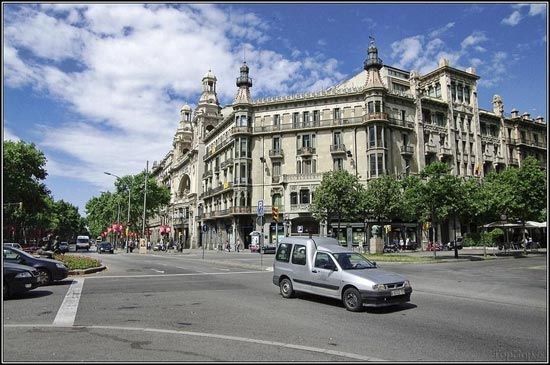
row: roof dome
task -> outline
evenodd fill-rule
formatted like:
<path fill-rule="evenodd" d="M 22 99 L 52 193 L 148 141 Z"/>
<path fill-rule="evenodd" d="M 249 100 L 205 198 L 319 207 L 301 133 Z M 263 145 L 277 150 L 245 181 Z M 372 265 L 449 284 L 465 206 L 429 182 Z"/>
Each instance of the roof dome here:
<path fill-rule="evenodd" d="M 179 111 L 183 112 L 188 111 L 190 112 L 192 110 L 190 106 L 186 104 L 181 108 L 181 110 Z"/>
<path fill-rule="evenodd" d="M 205 78 L 216 79 L 216 77 L 212 72 L 210 69 L 203 77 L 203 79 Z"/>

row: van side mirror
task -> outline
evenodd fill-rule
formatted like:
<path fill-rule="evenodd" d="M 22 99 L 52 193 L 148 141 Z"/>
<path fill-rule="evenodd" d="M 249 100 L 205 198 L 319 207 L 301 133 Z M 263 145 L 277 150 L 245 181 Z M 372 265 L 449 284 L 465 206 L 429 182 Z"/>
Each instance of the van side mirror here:
<path fill-rule="evenodd" d="M 372 263 L 374 267 L 377 267 L 377 264 L 374 260 Z"/>

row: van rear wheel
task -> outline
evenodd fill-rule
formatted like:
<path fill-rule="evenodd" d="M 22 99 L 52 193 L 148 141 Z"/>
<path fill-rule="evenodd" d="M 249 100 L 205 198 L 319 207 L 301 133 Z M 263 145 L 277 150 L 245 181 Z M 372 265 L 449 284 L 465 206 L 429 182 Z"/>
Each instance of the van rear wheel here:
<path fill-rule="evenodd" d="M 347 310 L 350 311 L 355 312 L 359 312 L 363 310 L 363 307 L 361 297 L 359 292 L 356 288 L 352 287 L 345 289 L 343 296 L 343 303 Z"/>
<path fill-rule="evenodd" d="M 280 291 L 281 295 L 285 298 L 291 298 L 294 296 L 294 292 L 292 283 L 290 279 L 288 278 L 283 278 L 280 282 Z"/>

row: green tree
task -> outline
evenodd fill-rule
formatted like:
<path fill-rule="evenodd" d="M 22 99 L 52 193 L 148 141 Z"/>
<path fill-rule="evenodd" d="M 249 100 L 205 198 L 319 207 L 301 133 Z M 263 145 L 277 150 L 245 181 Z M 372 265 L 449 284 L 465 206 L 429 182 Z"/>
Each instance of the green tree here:
<path fill-rule="evenodd" d="M 384 175 L 369 182 L 366 189 L 364 210 L 368 217 L 373 218 L 379 223 L 383 221 L 387 221 L 392 219 L 401 217 L 403 208 L 403 188 L 401 182 L 392 175 Z"/>
<path fill-rule="evenodd" d="M 352 220 L 361 215 L 360 210 L 364 192 L 364 188 L 356 176 L 345 170 L 338 170 L 325 173 L 320 185 L 316 189 L 310 210 L 314 218 L 319 221 L 326 221 L 328 226 L 334 220 L 338 220 L 338 231 L 343 220 Z"/>
<path fill-rule="evenodd" d="M 116 222 L 118 218 L 118 213 L 120 208 L 120 223 L 126 226 L 128 218 L 128 198 L 130 198 L 130 231 L 141 233 L 143 228 L 144 197 L 145 193 L 145 170 L 139 174 L 135 175 L 128 175 L 115 179 L 115 193 L 104 192 L 98 197 L 91 198 L 86 204 L 87 220 L 91 234 L 95 235 L 99 235 L 107 229 L 111 224 Z M 154 177 L 148 175 L 146 191 L 146 215 L 145 220 L 158 213 L 161 208 L 167 205 L 170 201 L 170 192 L 168 188 L 164 186 L 158 185 Z"/>
<path fill-rule="evenodd" d="M 61 200 L 55 202 L 53 206 L 53 213 L 55 221 L 55 228 L 54 228 L 56 235 L 59 235 L 62 241 L 73 241 L 77 235 L 87 233 L 85 227 L 85 221 L 78 211 L 78 208 L 67 202 Z"/>
<path fill-rule="evenodd" d="M 29 233 L 35 234 L 42 233 L 41 229 L 48 230 L 51 224 L 48 214 L 51 200 L 49 196 L 50 192 L 42 181 L 48 176 L 45 167 L 47 161 L 43 153 L 32 143 L 21 141 L 15 142 L 9 141 L 3 141 L 3 223 L 4 235 L 18 241 L 26 240 Z M 22 207 L 18 206 L 21 201 Z"/>

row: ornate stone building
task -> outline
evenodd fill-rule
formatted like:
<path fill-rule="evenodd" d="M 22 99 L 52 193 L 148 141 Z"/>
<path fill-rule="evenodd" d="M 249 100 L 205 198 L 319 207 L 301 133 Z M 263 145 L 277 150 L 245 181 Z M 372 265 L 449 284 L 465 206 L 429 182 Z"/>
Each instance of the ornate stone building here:
<path fill-rule="evenodd" d="M 384 65 L 372 40 L 363 71 L 344 82 L 323 91 L 272 97 L 254 100 L 251 95 L 252 81 L 245 61 L 236 80 L 237 91 L 233 104 L 220 108 L 216 92 L 216 76 L 210 71 L 202 78 L 202 93 L 194 113 L 187 104 L 181 110 L 181 120 L 174 136 L 173 148 L 161 162 L 154 162 L 152 171 L 157 180 L 170 188 L 172 196 L 170 205 L 148 223 L 153 229 L 153 237 L 160 237 L 154 228 L 165 224 L 171 227 L 168 237 L 185 242 L 184 247 L 200 247 L 215 248 L 217 244 L 228 241 L 233 244 L 238 240 L 248 246 L 252 231 L 263 231 L 265 242 L 276 242 L 278 235 L 308 233 L 337 233 L 340 241 L 356 244 L 367 238 L 366 222 L 346 222 L 340 232 L 314 220 L 308 211 L 315 189 L 320 184 L 323 172 L 345 169 L 355 174 L 363 184 L 384 174 L 393 174 L 399 177 L 417 173 L 432 161 L 439 160 L 448 163 L 454 174 L 467 178 L 483 178 L 491 169 L 500 170 L 512 165 L 518 166 L 525 157 L 533 154 L 546 169 L 547 125 L 541 116 L 533 120 L 527 112 L 520 116 L 517 109 L 505 116 L 503 100 L 497 94 L 493 98 L 493 111 L 486 111 L 478 108 L 477 81 L 479 77 L 472 67 L 464 71 L 451 67 L 446 59 L 440 60 L 438 68 L 425 75 Z M 416 222 L 401 222 L 394 228 L 416 240 L 419 231 Z M 452 235 L 453 224 L 447 224 L 437 235 L 446 241 Z M 279 209 L 279 222 L 273 222 L 271 214 L 273 206 Z M 258 203 L 262 201 L 264 218 L 258 219 Z"/>

